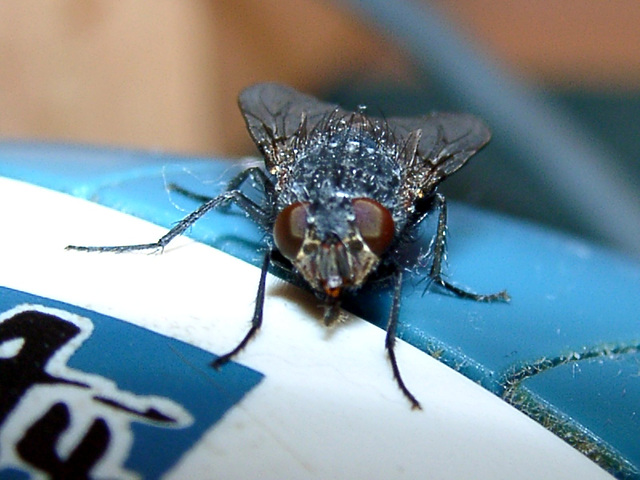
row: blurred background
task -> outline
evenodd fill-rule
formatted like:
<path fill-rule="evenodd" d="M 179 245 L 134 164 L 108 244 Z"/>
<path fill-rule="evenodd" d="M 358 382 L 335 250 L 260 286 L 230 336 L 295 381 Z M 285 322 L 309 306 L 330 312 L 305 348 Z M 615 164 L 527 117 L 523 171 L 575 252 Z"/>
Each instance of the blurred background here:
<path fill-rule="evenodd" d="M 640 257 L 640 20 L 640 3 L 635 0 L 608 0 L 544 2 L 521 0 L 324 0 L 189 0 L 185 1 L 25 0 L 0 3 L 0 140 L 20 139 L 80 143 L 230 158 L 255 152 L 235 102 L 241 88 L 259 81 L 280 81 L 351 108 L 362 103 L 387 115 L 413 115 L 435 110 L 470 111 L 484 118 L 494 132 L 493 142 L 442 187 L 444 192 L 453 198 L 551 226 Z"/>

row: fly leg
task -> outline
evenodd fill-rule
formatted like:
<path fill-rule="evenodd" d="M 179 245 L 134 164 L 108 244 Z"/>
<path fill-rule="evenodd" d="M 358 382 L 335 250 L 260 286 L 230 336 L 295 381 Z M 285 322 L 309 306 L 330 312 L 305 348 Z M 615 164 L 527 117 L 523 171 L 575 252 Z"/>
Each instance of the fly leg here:
<path fill-rule="evenodd" d="M 173 183 L 169 183 L 166 188 L 170 191 L 178 193 L 184 197 L 201 203 L 205 203 L 210 201 L 214 198 L 212 197 L 193 192 L 184 188 L 177 184 Z"/>
<path fill-rule="evenodd" d="M 212 367 L 218 369 L 227 363 L 245 347 L 252 338 L 256 335 L 262 324 L 266 285 L 266 279 L 271 258 L 272 251 L 268 250 L 265 255 L 262 266 L 258 289 L 255 302 L 255 308 L 251 323 L 251 327 L 244 337 L 237 346 L 227 353 L 219 357 L 211 363 Z"/>
<path fill-rule="evenodd" d="M 422 409 L 421 405 L 415 397 L 406 386 L 401 376 L 395 353 L 396 334 L 399 316 L 399 312 L 402 286 L 402 270 L 398 269 L 394 275 L 394 289 L 391 309 L 389 315 L 385 343 L 385 347 L 388 353 L 389 360 L 393 371 L 393 376 L 399 388 L 412 405 L 412 409 Z"/>
<path fill-rule="evenodd" d="M 247 197 L 238 188 L 247 177 L 255 175 L 259 180 L 268 199 L 274 195 L 273 185 L 264 172 L 258 169 L 249 169 L 236 177 L 229 185 L 233 188 L 214 198 L 201 196 L 176 186 L 169 187 L 193 199 L 206 200 L 201 206 L 178 222 L 171 230 L 155 242 L 140 244 L 116 246 L 79 246 L 69 245 L 65 249 L 90 252 L 113 252 L 118 253 L 141 250 L 157 249 L 161 250 L 176 237 L 180 235 L 204 215 L 215 208 L 234 203 L 240 208 L 256 223 L 266 228 L 271 224 L 273 215 L 272 210 L 259 205 Z M 268 250 L 264 257 L 254 311 L 251 328 L 239 344 L 231 351 L 212 362 L 213 367 L 218 368 L 226 363 L 246 346 L 258 331 L 262 323 L 266 284 L 266 278 L 273 251 Z M 259 171 L 259 174 L 252 173 L 251 170 Z"/>
<path fill-rule="evenodd" d="M 222 205 L 232 202 L 239 206 L 250 218 L 260 225 L 264 226 L 268 226 L 271 220 L 272 212 L 265 209 L 251 200 L 238 190 L 230 190 L 214 198 L 210 199 L 194 211 L 181 220 L 163 236 L 155 242 L 140 244 L 113 246 L 80 246 L 70 245 L 65 248 L 68 250 L 73 250 L 91 252 L 113 252 L 118 253 L 142 250 L 163 250 L 165 246 L 175 238 L 183 233 L 199 219 L 210 211 Z"/>
<path fill-rule="evenodd" d="M 264 170 L 258 167 L 252 167 L 244 170 L 234 177 L 228 184 L 227 190 L 236 190 L 249 178 L 259 185 L 265 193 L 267 202 L 271 203 L 275 194 L 275 190 L 272 182 L 268 177 Z"/>
<path fill-rule="evenodd" d="M 227 191 L 238 190 L 248 177 L 250 178 L 261 187 L 266 197 L 266 203 L 271 205 L 275 191 L 272 182 L 261 168 L 256 167 L 252 167 L 244 170 L 235 176 L 227 185 Z M 171 191 L 176 192 L 189 199 L 205 203 L 211 201 L 212 197 L 196 193 L 186 189 L 175 183 L 171 183 L 167 185 L 167 189 Z"/>
<path fill-rule="evenodd" d="M 433 262 L 429 276 L 431 280 L 446 290 L 459 297 L 481 302 L 503 301 L 508 302 L 511 298 L 505 290 L 492 294 L 478 294 L 453 285 L 442 278 L 442 265 L 446 258 L 447 209 L 445 197 L 440 194 L 436 194 L 434 198 L 434 208 L 439 210 L 439 214 L 436 234 L 434 242 L 433 253 Z"/>

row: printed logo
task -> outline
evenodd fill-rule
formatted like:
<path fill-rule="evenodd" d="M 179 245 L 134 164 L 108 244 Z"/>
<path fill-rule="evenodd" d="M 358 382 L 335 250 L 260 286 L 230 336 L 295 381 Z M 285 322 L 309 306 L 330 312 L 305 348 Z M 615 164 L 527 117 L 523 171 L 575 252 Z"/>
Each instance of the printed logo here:
<path fill-rule="evenodd" d="M 175 463 L 216 421 L 263 377 L 258 373 L 234 364 L 226 376 L 208 367 L 213 356 L 191 346 L 115 319 L 19 292 L 0 288 L 0 307 L 5 307 L 7 298 L 26 297 L 43 303 L 21 303 L 0 313 L 0 476 L 12 473 L 19 479 L 19 472 L 35 477 L 128 479 L 159 476 Z M 203 373 L 215 378 L 215 382 L 203 381 Z"/>

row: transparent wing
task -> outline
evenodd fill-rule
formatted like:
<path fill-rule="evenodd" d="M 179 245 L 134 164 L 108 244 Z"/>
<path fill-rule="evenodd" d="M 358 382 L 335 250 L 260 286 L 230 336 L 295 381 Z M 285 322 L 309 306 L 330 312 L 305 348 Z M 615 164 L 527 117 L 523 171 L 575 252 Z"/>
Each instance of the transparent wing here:
<path fill-rule="evenodd" d="M 427 193 L 441 181 L 464 165 L 468 159 L 488 142 L 491 136 L 489 129 L 481 120 L 471 114 L 447 113 L 435 113 L 412 118 L 368 119 L 370 128 L 381 127 L 380 131 L 388 129 L 397 143 L 404 146 L 407 175 L 413 188 L 418 188 Z M 288 159 L 297 136 L 321 126 L 329 118 L 344 118 L 353 114 L 333 104 L 324 102 L 287 86 L 274 83 L 262 83 L 246 88 L 239 96 L 239 105 L 252 138 L 265 157 L 268 168 Z"/>
<path fill-rule="evenodd" d="M 470 114 L 452 113 L 434 113 L 425 116 L 412 118 L 400 118 L 396 117 L 388 119 L 388 124 L 398 142 L 404 142 L 407 146 L 409 167 L 417 178 L 421 178 L 422 187 L 426 190 L 435 188 L 438 183 L 464 165 L 466 161 L 487 143 L 491 137 L 490 130 L 482 120 Z"/>
<path fill-rule="evenodd" d="M 308 132 L 333 113 L 347 114 L 336 105 L 323 102 L 309 95 L 304 94 L 290 87 L 274 83 L 263 83 L 249 87 L 241 92 L 238 102 L 251 136 L 260 150 L 270 161 L 277 163 L 279 154 L 290 145 L 292 141 L 299 131 L 303 122 Z"/>

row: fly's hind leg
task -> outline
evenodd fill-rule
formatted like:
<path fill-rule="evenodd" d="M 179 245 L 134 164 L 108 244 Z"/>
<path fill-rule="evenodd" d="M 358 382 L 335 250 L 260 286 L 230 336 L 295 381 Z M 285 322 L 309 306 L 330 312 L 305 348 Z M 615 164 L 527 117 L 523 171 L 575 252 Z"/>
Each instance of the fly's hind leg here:
<path fill-rule="evenodd" d="M 273 199 L 274 189 L 272 182 L 261 168 L 256 167 L 252 167 L 246 169 L 239 173 L 233 178 L 229 182 L 227 186 L 227 191 L 238 190 L 247 178 L 251 178 L 254 182 L 260 186 L 265 195 L 267 203 L 270 204 Z M 211 201 L 212 197 L 200 194 L 186 189 L 175 183 L 168 183 L 167 189 L 192 200 L 204 203 Z M 220 206 L 225 208 L 230 202 Z"/>
<path fill-rule="evenodd" d="M 505 290 L 492 294 L 478 294 L 456 286 L 446 281 L 442 276 L 442 267 L 446 257 L 447 210 L 445 197 L 440 194 L 436 194 L 434 198 L 434 206 L 439 212 L 436 236 L 435 235 L 433 250 L 433 261 L 429 276 L 432 281 L 444 289 L 461 298 L 469 299 L 480 302 L 488 302 L 499 301 L 508 302 L 511 298 Z"/>
<path fill-rule="evenodd" d="M 211 201 L 214 198 L 212 197 L 200 194 L 184 188 L 177 184 L 173 183 L 169 183 L 166 188 L 171 192 L 176 192 L 184 197 L 197 202 L 204 203 Z"/>

